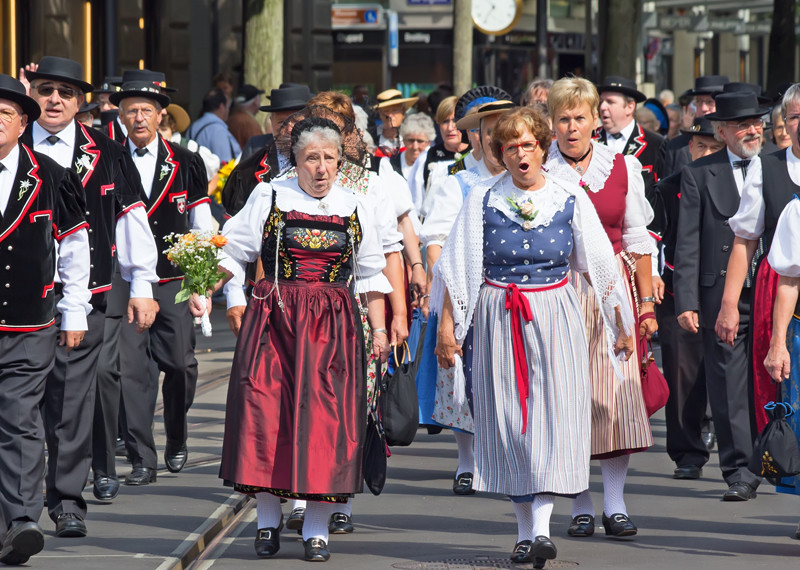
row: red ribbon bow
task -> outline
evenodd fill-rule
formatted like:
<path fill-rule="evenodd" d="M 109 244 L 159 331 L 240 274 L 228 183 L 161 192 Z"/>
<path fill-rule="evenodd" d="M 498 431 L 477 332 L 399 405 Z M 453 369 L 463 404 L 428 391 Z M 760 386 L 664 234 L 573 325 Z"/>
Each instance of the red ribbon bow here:
<path fill-rule="evenodd" d="M 527 423 L 527 402 L 529 394 L 529 384 L 528 367 L 523 336 L 523 326 L 521 318 L 528 322 L 532 321 L 532 313 L 528 299 L 522 294 L 516 284 L 512 283 L 506 287 L 505 309 L 511 312 L 511 327 L 514 356 L 515 373 L 523 420 L 522 433 L 526 433 Z"/>

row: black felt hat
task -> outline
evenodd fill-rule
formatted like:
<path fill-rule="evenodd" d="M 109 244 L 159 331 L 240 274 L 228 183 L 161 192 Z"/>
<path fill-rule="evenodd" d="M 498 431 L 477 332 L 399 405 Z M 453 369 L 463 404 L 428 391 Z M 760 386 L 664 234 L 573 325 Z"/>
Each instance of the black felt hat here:
<path fill-rule="evenodd" d="M 163 72 L 146 69 L 133 69 L 124 71 L 120 84 L 121 85 L 132 82 L 148 82 L 156 85 L 165 93 L 177 92 L 177 89 L 167 86 L 165 74 Z"/>
<path fill-rule="evenodd" d="M 646 95 L 639 91 L 635 82 L 627 78 L 616 76 L 606 76 L 603 82 L 597 85 L 597 89 L 598 93 L 609 92 L 617 92 L 632 98 L 639 104 L 647 99 Z"/>
<path fill-rule="evenodd" d="M 721 93 L 716 93 L 712 95 L 715 99 L 722 93 L 746 92 L 755 94 L 760 104 L 767 105 L 772 105 L 772 98 L 762 95 L 763 91 L 760 85 L 743 82 L 728 82 L 724 87 Z"/>
<path fill-rule="evenodd" d="M 85 112 L 90 112 L 99 107 L 99 103 L 97 102 L 87 102 L 85 101 L 81 106 L 79 109 L 78 114 L 87 113 Z"/>
<path fill-rule="evenodd" d="M 305 107 L 309 99 L 311 99 L 311 94 L 309 88 L 305 85 L 297 85 L 287 86 L 281 85 L 280 89 L 272 89 L 268 98 L 271 100 L 269 105 L 258 107 L 262 112 L 288 111 L 296 111 Z"/>
<path fill-rule="evenodd" d="M 166 108 L 171 102 L 170 97 L 162 93 L 161 89 L 157 84 L 147 81 L 131 81 L 123 84 L 121 91 L 113 93 L 109 96 L 109 100 L 115 105 L 119 106 L 122 99 L 133 97 L 142 97 L 151 99 L 159 103 L 162 108 Z"/>
<path fill-rule="evenodd" d="M 25 86 L 18 80 L 6 74 L 0 74 L 0 99 L 7 99 L 19 105 L 22 109 L 23 114 L 28 115 L 28 122 L 34 121 L 41 115 L 41 109 L 38 103 L 32 98 L 28 96 Z"/>
<path fill-rule="evenodd" d="M 93 92 L 94 95 L 99 94 L 114 93 L 121 90 L 122 76 L 106 76 L 103 81 Z"/>
<path fill-rule="evenodd" d="M 25 74 L 27 79 L 31 82 L 36 79 L 48 79 L 76 85 L 85 93 L 93 91 L 93 85 L 83 80 L 83 67 L 79 62 L 64 58 L 52 56 L 44 56 L 39 63 L 36 71 L 26 71 Z"/>
<path fill-rule="evenodd" d="M 730 82 L 728 77 L 723 75 L 710 75 L 706 76 L 701 76 L 696 78 L 694 88 L 690 90 L 690 95 L 709 95 L 723 91 L 724 85 Z"/>
<path fill-rule="evenodd" d="M 700 136 L 705 136 L 714 137 L 714 130 L 710 120 L 705 117 L 700 118 L 695 118 L 691 128 L 682 132 L 691 136 L 697 135 Z"/>
<path fill-rule="evenodd" d="M 249 101 L 253 99 L 257 96 L 266 92 L 250 84 L 243 84 L 239 90 L 235 100 L 238 103 L 243 103 Z"/>
<path fill-rule="evenodd" d="M 730 121 L 756 117 L 760 117 L 769 112 L 769 108 L 760 106 L 755 93 L 744 91 L 739 92 L 721 93 L 715 97 L 716 109 L 714 113 L 706 114 L 704 117 L 711 121 Z"/>

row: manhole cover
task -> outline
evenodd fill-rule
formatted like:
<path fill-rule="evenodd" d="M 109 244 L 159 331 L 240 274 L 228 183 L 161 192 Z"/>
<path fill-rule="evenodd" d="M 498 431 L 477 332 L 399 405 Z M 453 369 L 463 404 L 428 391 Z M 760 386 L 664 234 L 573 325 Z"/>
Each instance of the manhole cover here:
<path fill-rule="evenodd" d="M 533 568 L 532 564 L 517 564 L 506 558 L 474 557 L 468 558 L 453 558 L 437 561 L 398 562 L 391 565 L 398 570 L 481 570 L 504 569 L 525 570 Z M 577 562 L 562 560 L 549 560 L 544 568 L 569 568 L 579 566 Z"/>

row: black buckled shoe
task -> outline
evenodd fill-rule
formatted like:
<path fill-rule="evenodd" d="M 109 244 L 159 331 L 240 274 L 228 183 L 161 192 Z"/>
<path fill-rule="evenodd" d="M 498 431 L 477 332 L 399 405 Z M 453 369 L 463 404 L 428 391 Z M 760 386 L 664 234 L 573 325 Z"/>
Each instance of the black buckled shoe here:
<path fill-rule="evenodd" d="M 268 528 L 258 529 L 254 544 L 255 552 L 258 557 L 269 557 L 274 555 L 280 550 L 280 528 L 282 525 L 282 521 L 278 528 Z"/>
<path fill-rule="evenodd" d="M 533 560 L 533 567 L 539 569 L 543 568 L 548 560 L 556 559 L 557 553 L 557 549 L 554 543 L 546 536 L 540 535 L 535 538 L 531 551 L 531 557 Z"/>
<path fill-rule="evenodd" d="M 571 523 L 567 531 L 567 535 L 575 537 L 592 537 L 595 531 L 595 521 L 594 516 L 586 514 L 582 515 L 579 515 L 573 518 Z"/>
<path fill-rule="evenodd" d="M 188 450 L 185 442 L 176 443 L 168 441 L 165 449 L 164 456 L 165 463 L 168 470 L 173 473 L 177 473 L 181 471 L 185 465 L 188 457 Z"/>
<path fill-rule="evenodd" d="M 82 517 L 75 513 L 63 513 L 57 516 L 55 534 L 57 537 L 68 538 L 85 537 L 87 534 L 87 527 Z"/>
<path fill-rule="evenodd" d="M 624 537 L 636 535 L 638 531 L 638 529 L 626 514 L 620 513 L 615 513 L 608 518 L 604 512 L 602 520 L 606 535 L 614 537 Z"/>
<path fill-rule="evenodd" d="M 157 470 L 143 467 L 134 467 L 131 473 L 125 478 L 125 484 L 131 486 L 138 486 L 147 485 L 151 483 L 155 483 L 157 480 Z"/>
<path fill-rule="evenodd" d="M 305 561 L 320 562 L 328 561 L 330 557 L 330 553 L 327 548 L 327 543 L 323 540 L 319 538 L 313 538 L 304 541 Z"/>
<path fill-rule="evenodd" d="M 674 471 L 673 478 L 676 479 L 695 480 L 700 478 L 702 475 L 702 469 L 698 466 L 690 464 L 678 466 Z"/>
<path fill-rule="evenodd" d="M 354 532 L 354 527 L 351 517 L 345 513 L 337 512 L 331 516 L 328 526 L 330 534 L 348 534 Z"/>
<path fill-rule="evenodd" d="M 93 493 L 97 501 L 110 502 L 117 497 L 120 489 L 120 483 L 117 477 L 110 477 L 103 475 L 95 475 L 93 483 Z"/>
<path fill-rule="evenodd" d="M 12 523 L 2 543 L 2 548 L 0 548 L 0 563 L 8 565 L 20 565 L 26 563 L 30 557 L 42 551 L 44 544 L 44 535 L 41 529 L 37 523 L 32 521 Z"/>
<path fill-rule="evenodd" d="M 301 507 L 293 509 L 290 514 L 287 520 L 286 525 L 286 529 L 295 530 L 301 535 L 304 521 L 305 508 Z"/>
<path fill-rule="evenodd" d="M 453 492 L 458 495 L 471 495 L 475 494 L 475 490 L 473 488 L 473 473 L 469 472 L 466 472 L 459 474 L 455 477 L 453 485 Z"/>
<path fill-rule="evenodd" d="M 517 542 L 510 556 L 511 561 L 515 563 L 526 563 L 532 561 L 531 554 L 531 550 L 533 543 L 531 540 L 522 540 L 524 541 Z"/>

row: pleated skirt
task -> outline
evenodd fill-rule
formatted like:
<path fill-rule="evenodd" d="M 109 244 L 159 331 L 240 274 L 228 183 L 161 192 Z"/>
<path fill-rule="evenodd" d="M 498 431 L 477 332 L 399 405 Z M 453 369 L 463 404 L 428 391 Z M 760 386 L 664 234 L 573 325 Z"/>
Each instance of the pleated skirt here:
<path fill-rule="evenodd" d="M 592 288 L 581 275 L 571 271 L 570 280 L 578 294 L 587 332 L 589 356 L 589 377 L 591 384 L 591 454 L 593 459 L 601 459 L 645 450 L 653 444 L 651 429 L 642 394 L 640 372 L 640 357 L 636 351 L 628 361 L 619 362 L 624 378 L 623 383 L 618 380 L 609 356 L 607 336 L 601 311 Z M 620 253 L 617 257 L 620 274 L 624 277 L 629 276 L 628 267 Z M 625 278 L 627 295 L 633 309 L 634 299 L 629 280 Z M 638 324 L 635 331 L 638 336 Z"/>
<path fill-rule="evenodd" d="M 505 309 L 506 291 L 486 285 L 481 290 L 474 317 L 472 383 L 475 418 L 475 469 L 473 485 L 476 490 L 517 496 L 545 493 L 572 495 L 587 489 L 589 480 L 590 430 L 590 391 L 588 379 L 588 358 L 585 328 L 577 297 L 572 286 L 568 285 L 553 290 L 522 293 L 529 301 L 533 316 L 532 322 L 523 322 L 522 333 L 529 370 L 528 421 L 526 432 L 522 433 L 522 412 L 515 374 L 510 312 Z"/>

